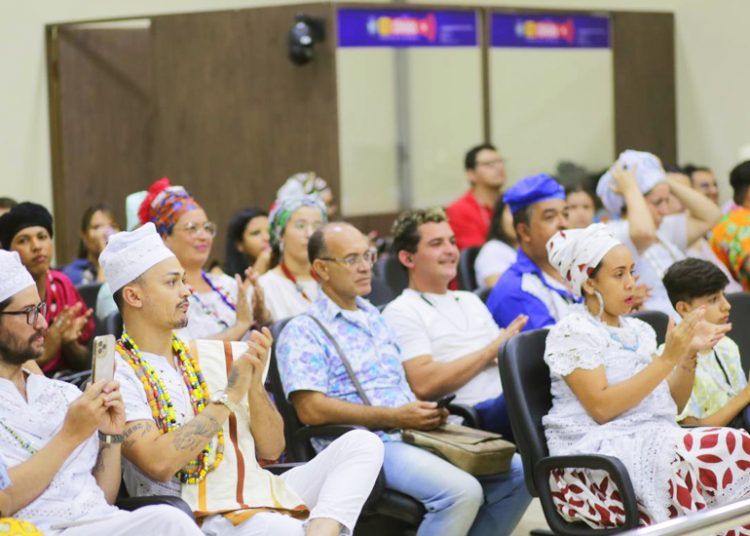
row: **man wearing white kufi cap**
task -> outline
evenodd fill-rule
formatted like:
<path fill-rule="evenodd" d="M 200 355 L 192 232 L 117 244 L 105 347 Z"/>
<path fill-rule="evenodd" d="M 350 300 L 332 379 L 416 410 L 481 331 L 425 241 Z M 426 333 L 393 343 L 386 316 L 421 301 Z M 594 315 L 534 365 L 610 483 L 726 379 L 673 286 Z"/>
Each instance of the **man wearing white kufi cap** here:
<path fill-rule="evenodd" d="M 192 520 L 182 512 L 169 506 L 150 506 L 132 513 L 121 511 L 111 505 L 118 493 L 120 482 L 120 448 L 125 414 L 117 382 L 99 382 L 88 386 L 83 395 L 75 386 L 30 373 L 22 367 L 25 361 L 36 358 L 43 352 L 46 323 L 44 316 L 45 302 L 41 301 L 35 283 L 15 252 L 0 251 L 0 355 L 0 447 L 13 484 L 6 490 L 11 498 L 9 507 L 2 514 L 32 521 L 44 534 L 55 535 L 64 530 L 66 536 L 123 535 L 139 530 L 167 535 L 201 534 Z"/>
<path fill-rule="evenodd" d="M 364 431 L 349 432 L 312 461 L 278 476 L 262 469 L 255 458 L 277 459 L 284 447 L 282 419 L 267 396 L 263 383 L 271 341 L 270 331 L 252 331 L 249 342 L 196 341 L 189 349 L 173 332 L 187 324 L 189 288 L 185 285 L 185 272 L 174 255 L 164 244 L 151 222 L 134 231 L 112 235 L 99 260 L 127 328 L 117 345 L 118 355 L 116 378 L 121 382 L 126 411 L 124 480 L 131 495 L 180 494 L 203 521 L 204 534 L 241 536 L 259 534 L 350 534 L 379 472 L 383 456 L 383 445 L 375 435 Z"/>

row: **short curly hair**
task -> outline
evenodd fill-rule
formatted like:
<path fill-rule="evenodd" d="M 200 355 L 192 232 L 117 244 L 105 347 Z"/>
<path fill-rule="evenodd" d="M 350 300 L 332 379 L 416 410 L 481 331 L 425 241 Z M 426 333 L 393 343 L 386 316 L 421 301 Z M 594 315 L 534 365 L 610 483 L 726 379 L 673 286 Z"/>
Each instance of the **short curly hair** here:
<path fill-rule="evenodd" d="M 423 224 L 432 222 L 436 223 L 447 222 L 448 218 L 444 210 L 438 207 L 423 209 L 415 209 L 404 212 L 396 219 L 392 227 L 391 233 L 393 237 L 392 252 L 396 256 L 402 249 L 411 253 L 416 253 L 419 242 L 421 238 L 418 231 L 419 226 Z"/>

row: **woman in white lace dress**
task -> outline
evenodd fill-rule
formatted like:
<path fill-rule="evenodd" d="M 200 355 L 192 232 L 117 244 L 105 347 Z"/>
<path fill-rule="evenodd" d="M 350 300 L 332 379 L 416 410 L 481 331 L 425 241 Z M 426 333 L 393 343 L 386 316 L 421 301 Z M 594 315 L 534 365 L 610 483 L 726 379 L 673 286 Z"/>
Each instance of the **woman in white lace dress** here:
<path fill-rule="evenodd" d="M 702 320 L 703 310 L 697 310 L 669 332 L 663 353 L 656 356 L 656 337 L 652 328 L 642 321 L 622 316 L 630 311 L 634 297 L 634 265 L 631 253 L 599 224 L 583 229 L 558 232 L 547 244 L 550 260 L 569 283 L 572 291 L 585 300 L 549 331 L 544 358 L 550 369 L 553 407 L 543 421 L 550 455 L 600 454 L 618 457 L 626 466 L 637 496 L 642 522 L 647 524 L 750 496 L 750 437 L 746 432 L 728 428 L 680 428 L 676 423 L 676 415 L 688 400 L 693 382 L 696 352 L 715 343 L 730 327 L 714 325 Z M 625 522 L 621 499 L 603 471 L 567 470 L 555 472 L 550 477 L 556 507 L 564 519 L 584 521 L 592 527 L 613 527 Z M 750 534 L 748 529 L 734 534 Z"/>

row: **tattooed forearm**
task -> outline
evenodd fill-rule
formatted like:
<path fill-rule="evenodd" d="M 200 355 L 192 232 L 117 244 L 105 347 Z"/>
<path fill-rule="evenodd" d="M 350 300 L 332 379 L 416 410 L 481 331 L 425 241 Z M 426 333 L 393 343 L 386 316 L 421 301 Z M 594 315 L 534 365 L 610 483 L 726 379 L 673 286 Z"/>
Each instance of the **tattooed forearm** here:
<path fill-rule="evenodd" d="M 130 448 L 139 440 L 143 438 L 148 432 L 151 427 L 151 423 L 141 421 L 137 421 L 127 427 L 126 428 L 123 434 L 124 439 L 123 448 Z"/>
<path fill-rule="evenodd" d="M 92 471 L 93 474 L 96 475 L 104 470 L 105 466 L 104 461 L 104 457 L 105 451 L 109 449 L 111 445 L 107 443 L 100 443 L 100 445 L 96 461 Z"/>
<path fill-rule="evenodd" d="M 193 450 L 206 445 L 210 439 L 216 435 L 222 427 L 221 423 L 213 417 L 209 415 L 201 414 L 174 432 L 173 443 L 174 448 L 178 450 Z"/>
<path fill-rule="evenodd" d="M 239 374 L 235 368 L 232 368 L 228 380 L 226 388 L 226 390 L 228 390 L 232 388 L 236 385 L 238 378 Z"/>

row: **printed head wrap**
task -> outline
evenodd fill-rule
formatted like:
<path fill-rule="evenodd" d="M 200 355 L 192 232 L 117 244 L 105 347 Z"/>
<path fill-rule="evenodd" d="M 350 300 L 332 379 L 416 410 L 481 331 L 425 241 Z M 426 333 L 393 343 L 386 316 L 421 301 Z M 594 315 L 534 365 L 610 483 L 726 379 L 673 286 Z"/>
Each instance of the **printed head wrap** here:
<path fill-rule="evenodd" d="M 269 218 L 269 224 L 270 240 L 272 247 L 277 248 L 281 244 L 281 240 L 289 220 L 293 213 L 302 207 L 307 206 L 320 210 L 322 221 L 327 223 L 327 210 L 325 204 L 316 196 L 306 195 L 277 200 L 272 208 Z"/>
<path fill-rule="evenodd" d="M 600 223 L 591 225 L 583 229 L 560 230 L 548 240 L 546 246 L 550 263 L 555 267 L 569 286 L 571 291 L 575 296 L 580 297 L 582 293 L 582 286 L 609 251 L 621 243 L 610 234 L 605 225 Z"/>
<path fill-rule="evenodd" d="M 652 190 L 656 185 L 666 180 L 666 175 L 659 159 L 651 153 L 632 150 L 626 150 L 620 154 L 617 162 L 627 168 L 636 167 L 636 180 L 641 193 L 646 194 Z M 624 207 L 624 198 L 612 189 L 615 185 L 614 178 L 610 170 L 603 174 L 598 183 L 596 192 L 606 210 L 614 216 L 620 215 Z"/>
<path fill-rule="evenodd" d="M 152 184 L 141 204 L 138 213 L 140 223 L 144 224 L 148 222 L 153 222 L 159 235 L 169 234 L 176 223 L 182 215 L 188 212 L 202 208 L 182 186 L 173 186 L 168 178 L 164 177 Z"/>
<path fill-rule="evenodd" d="M 326 181 L 320 177 L 313 171 L 297 173 L 288 178 L 284 184 L 279 189 L 276 196 L 277 201 L 289 198 L 308 195 L 319 196 L 324 192 L 330 190 Z"/>

